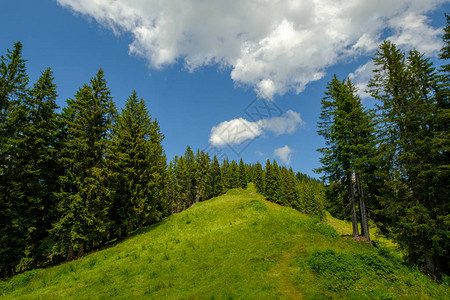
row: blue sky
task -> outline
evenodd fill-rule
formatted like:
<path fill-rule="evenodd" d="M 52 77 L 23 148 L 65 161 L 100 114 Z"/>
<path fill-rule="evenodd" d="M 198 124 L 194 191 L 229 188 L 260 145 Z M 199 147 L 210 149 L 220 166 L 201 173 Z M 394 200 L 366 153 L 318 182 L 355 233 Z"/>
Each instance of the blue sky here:
<path fill-rule="evenodd" d="M 306 174 L 318 177 L 312 170 L 320 166 L 317 148 L 323 147 L 323 140 L 316 133 L 321 101 L 327 83 L 335 72 L 341 79 L 350 76 L 363 89 L 371 70 L 370 60 L 381 40 L 389 38 L 405 49 L 416 48 L 434 58 L 440 49 L 441 27 L 445 25 L 444 13 L 449 11 L 449 1 L 438 0 L 382 1 L 301 1 L 279 1 L 276 5 L 269 1 L 214 1 L 182 0 L 160 1 L 15 0 L 3 1 L 0 13 L 0 53 L 4 54 L 18 40 L 24 44 L 24 57 L 28 60 L 27 67 L 32 82 L 36 81 L 41 71 L 48 67 L 53 69 L 58 89 L 58 103 L 62 108 L 70 97 L 102 67 L 117 106 L 121 108 L 134 88 L 144 100 L 152 116 L 158 119 L 165 138 L 163 145 L 168 158 L 183 154 L 186 146 L 225 153 L 229 159 L 237 160 L 241 157 L 249 163 L 274 159 Z M 250 113 L 259 107 L 261 115 Z M 364 98 L 364 103 L 370 105 L 372 100 Z M 264 106 L 272 108 L 270 116 Z"/>

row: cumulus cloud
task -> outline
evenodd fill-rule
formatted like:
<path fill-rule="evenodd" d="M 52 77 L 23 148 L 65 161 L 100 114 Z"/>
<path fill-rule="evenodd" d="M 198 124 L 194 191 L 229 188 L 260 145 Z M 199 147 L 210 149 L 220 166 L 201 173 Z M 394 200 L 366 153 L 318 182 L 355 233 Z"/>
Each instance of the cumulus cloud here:
<path fill-rule="evenodd" d="M 294 133 L 299 125 L 304 126 L 305 122 L 301 119 L 300 114 L 289 109 L 284 116 L 279 117 L 275 117 L 268 119 L 263 119 L 257 122 L 261 127 L 274 133 L 278 135 L 284 134 L 286 133 L 290 134 Z"/>
<path fill-rule="evenodd" d="M 365 64 L 360 66 L 353 72 L 349 74 L 349 78 L 353 81 L 355 85 L 358 89 L 358 95 L 363 99 L 370 97 L 370 95 L 366 92 L 368 88 L 368 83 L 373 74 L 373 70 L 375 69 L 375 66 L 372 60 L 370 60 Z"/>
<path fill-rule="evenodd" d="M 238 145 L 246 141 L 251 140 L 263 134 L 264 133 L 263 128 L 259 126 L 258 122 L 251 122 L 246 120 L 242 118 L 238 118 L 230 121 L 225 121 L 216 126 L 212 127 L 209 141 L 212 146 L 222 146 L 236 144 Z"/>
<path fill-rule="evenodd" d="M 274 155 L 281 159 L 281 161 L 285 164 L 289 166 L 292 155 L 293 150 L 288 146 L 286 144 L 284 147 L 278 148 L 274 150 Z"/>
<path fill-rule="evenodd" d="M 118 34 L 131 33 L 130 53 L 147 58 L 150 67 L 158 69 L 177 62 L 183 62 L 190 71 L 205 65 L 217 64 L 231 69 L 231 77 L 237 85 L 252 86 L 257 93 L 262 93 L 269 99 L 290 91 L 301 92 L 308 83 L 323 78 L 328 67 L 352 57 L 370 53 L 376 48 L 384 32 L 393 32 L 391 39 L 403 47 L 415 47 L 427 53 L 436 53 L 441 46 L 439 35 L 441 31 L 430 26 L 426 15 L 449 0 L 378 0 L 352 0 L 346 1 L 324 0 L 281 0 L 277 1 L 259 0 L 212 0 L 208 1 L 190 0 L 57 0 L 60 5 L 95 20 Z"/>
<path fill-rule="evenodd" d="M 295 132 L 299 126 L 303 126 L 304 122 L 301 118 L 299 113 L 289 110 L 283 116 L 270 118 L 252 122 L 241 118 L 237 118 L 229 121 L 225 121 L 216 126 L 212 127 L 209 141 L 212 146 L 220 147 L 227 145 L 238 145 L 250 140 L 252 140 L 268 132 L 271 132 L 277 135 L 286 134 L 291 134 Z"/>

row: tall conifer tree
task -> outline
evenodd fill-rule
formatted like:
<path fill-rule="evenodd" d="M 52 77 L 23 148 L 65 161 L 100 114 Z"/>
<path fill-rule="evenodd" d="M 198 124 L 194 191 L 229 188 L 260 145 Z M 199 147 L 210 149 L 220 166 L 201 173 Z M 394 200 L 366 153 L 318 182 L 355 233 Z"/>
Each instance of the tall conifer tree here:
<path fill-rule="evenodd" d="M 102 70 L 100 69 L 95 77 L 91 79 L 90 85 L 85 85 L 78 91 L 73 100 L 68 99 L 68 106 L 63 110 L 66 138 L 64 150 L 60 163 L 66 168 L 65 175 L 61 177 L 62 190 L 58 195 L 58 217 L 52 230 L 54 236 L 57 241 L 54 251 L 57 255 L 67 253 L 67 258 L 72 259 L 76 250 L 80 256 L 86 248 L 96 246 L 105 238 L 108 225 L 108 215 L 110 201 L 105 163 L 105 156 L 107 144 L 111 131 L 111 126 L 116 114 L 116 110 Z"/>
<path fill-rule="evenodd" d="M 155 172 L 155 166 L 166 163 L 157 160 L 158 155 L 154 153 L 154 142 L 159 144 L 160 140 L 152 141 L 151 136 L 154 125 L 143 100 L 138 98 L 134 90 L 120 114 L 114 127 L 114 133 L 108 153 L 108 163 L 111 173 L 111 193 L 112 204 L 110 212 L 111 225 L 116 236 L 122 237 L 138 227 L 161 217 L 161 212 L 155 212 L 153 207 L 163 200 L 161 195 L 156 195 L 152 187 L 159 184 L 154 180 L 159 180 L 165 169 L 162 165 L 159 172 Z"/>
<path fill-rule="evenodd" d="M 350 80 L 340 81 L 335 75 L 333 79 L 327 86 L 326 95 L 322 101 L 322 110 L 319 125 L 319 134 L 325 138 L 326 147 L 318 150 L 323 154 L 321 161 L 324 166 L 317 171 L 324 173 L 323 179 L 335 185 L 340 185 L 341 189 L 334 189 L 345 193 L 337 199 L 348 199 L 354 237 L 359 236 L 358 225 L 357 206 L 359 206 L 362 234 L 370 241 L 366 203 L 367 187 L 370 176 L 368 169 L 372 166 L 370 157 L 374 155 L 375 148 L 373 134 L 374 129 L 369 113 L 363 109 L 355 87 Z"/>
<path fill-rule="evenodd" d="M 0 271 L 6 276 L 14 273 L 14 268 L 19 262 L 23 255 L 24 244 L 25 240 L 23 234 L 26 227 L 26 217 L 24 213 L 26 210 L 26 204 L 21 199 L 24 195 L 14 186 L 18 179 L 20 170 L 15 166 L 21 159 L 21 151 L 17 146 L 20 133 L 26 125 L 26 111 L 24 105 L 25 100 L 29 93 L 28 86 L 29 79 L 26 70 L 25 60 L 22 57 L 22 44 L 18 41 L 14 46 L 13 50 L 7 50 L 7 54 L 0 57 L 0 190 L 0 258 Z"/>
<path fill-rule="evenodd" d="M 426 271 L 434 274 L 442 272 L 448 273 L 449 267 L 448 253 L 449 249 L 448 232 L 443 222 L 449 212 L 448 197 L 448 180 L 442 180 L 445 176 L 445 156 L 448 156 L 448 146 L 445 141 L 440 139 L 446 130 L 443 121 L 446 92 L 440 90 L 444 87 L 438 84 L 438 76 L 430 60 L 415 50 L 410 51 L 407 56 L 392 43 L 388 41 L 381 44 L 374 60 L 376 68 L 369 85 L 371 94 L 378 102 L 378 111 L 381 166 L 383 182 L 382 196 L 380 199 L 381 213 L 388 216 L 387 227 L 394 236 L 401 247 L 406 250 L 408 259 L 423 265 Z"/>

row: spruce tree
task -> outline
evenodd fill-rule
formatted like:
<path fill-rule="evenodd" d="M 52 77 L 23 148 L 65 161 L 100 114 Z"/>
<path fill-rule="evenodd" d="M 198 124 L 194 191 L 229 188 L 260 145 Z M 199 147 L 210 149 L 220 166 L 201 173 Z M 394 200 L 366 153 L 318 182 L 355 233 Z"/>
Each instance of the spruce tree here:
<path fill-rule="evenodd" d="M 167 202 L 168 213 L 171 215 L 177 213 L 181 211 L 181 206 L 182 202 L 181 195 L 181 187 L 179 179 L 179 165 L 178 160 L 180 159 L 176 155 L 173 159 L 169 164 L 167 173 L 168 177 L 166 188 L 167 192 L 168 204 Z"/>
<path fill-rule="evenodd" d="M 208 178 L 210 159 L 208 154 L 203 151 L 198 150 L 196 156 L 195 180 L 196 184 L 196 189 L 195 202 L 206 200 L 207 196 L 207 190 Z"/>
<path fill-rule="evenodd" d="M 44 261 L 46 256 L 50 253 L 52 244 L 48 234 L 55 216 L 56 202 L 54 194 L 59 191 L 58 178 L 62 173 L 57 160 L 59 155 L 60 146 L 59 137 L 59 125 L 56 101 L 57 94 L 52 71 L 48 69 L 43 72 L 25 100 L 24 105 L 26 112 L 26 122 L 22 128 L 20 137 L 16 141 L 16 147 L 20 152 L 20 156 L 16 162 L 17 177 L 11 194 L 21 196 L 17 198 L 23 203 L 25 210 L 21 212 L 26 219 L 24 226 L 26 243 L 25 257 L 22 263 L 23 267 L 34 266 Z"/>
<path fill-rule="evenodd" d="M 448 247 L 447 231 L 443 222 L 449 211 L 448 198 L 448 163 L 448 146 L 442 137 L 447 135 L 445 127 L 445 95 L 445 86 L 439 84 L 439 77 L 430 60 L 414 49 L 406 55 L 393 44 L 387 41 L 380 45 L 374 62 L 377 67 L 369 86 L 371 94 L 378 102 L 378 110 L 380 151 L 383 185 L 379 204 L 381 213 L 388 216 L 388 221 L 385 226 L 405 251 L 409 260 L 423 265 L 425 271 L 433 274 L 449 272 Z"/>
<path fill-rule="evenodd" d="M 150 175 L 152 179 L 149 186 L 150 192 L 150 196 L 148 200 L 150 207 L 150 213 L 145 222 L 144 225 L 152 224 L 160 220 L 168 215 L 167 206 L 167 195 L 165 189 L 166 183 L 168 179 L 167 170 L 167 159 L 162 144 L 164 137 L 163 133 L 161 132 L 158 120 L 155 118 L 150 125 L 150 133 L 149 137 L 150 145 L 150 150 L 149 159 L 151 163 L 150 171 Z"/>
<path fill-rule="evenodd" d="M 225 192 L 227 192 L 230 188 L 231 190 L 231 183 L 230 168 L 228 159 L 227 158 L 223 160 L 221 167 L 221 174 L 224 191 Z"/>
<path fill-rule="evenodd" d="M 57 242 L 54 248 L 54 254 L 66 254 L 68 259 L 72 259 L 78 250 L 78 256 L 83 254 L 84 250 L 96 246 L 106 237 L 108 225 L 108 214 L 110 203 L 109 186 L 105 163 L 105 156 L 107 144 L 111 131 L 111 126 L 116 114 L 116 110 L 102 70 L 100 69 L 95 77 L 90 80 L 90 85 L 85 84 L 75 95 L 75 99 L 67 100 L 68 106 L 63 110 L 64 130 L 66 138 L 60 163 L 65 167 L 65 175 L 60 177 L 61 191 L 57 194 L 58 200 L 58 217 L 52 230 L 53 235 Z"/>
<path fill-rule="evenodd" d="M 247 173 L 246 166 L 241 157 L 238 167 L 238 187 L 245 189 L 247 188 Z"/>
<path fill-rule="evenodd" d="M 291 170 L 293 169 L 289 170 L 287 168 L 283 166 L 280 172 L 282 188 L 282 194 L 281 201 L 283 205 L 295 208 L 296 207 L 296 203 L 298 200 L 298 195 L 296 191 L 296 180 L 294 172 Z"/>
<path fill-rule="evenodd" d="M 265 180 L 264 184 L 265 188 L 265 194 L 264 194 L 268 201 L 277 203 L 281 203 L 281 181 L 280 172 L 277 164 L 275 160 L 271 163 L 269 159 L 267 159 L 265 169 Z"/>
<path fill-rule="evenodd" d="M 184 177 L 185 200 L 188 207 L 192 206 L 195 202 L 197 186 L 195 174 L 196 173 L 195 156 L 193 151 L 191 147 L 188 145 L 185 151 L 183 164 L 185 173 L 183 177 Z"/>
<path fill-rule="evenodd" d="M 317 150 L 322 153 L 321 163 L 323 167 L 317 170 L 324 174 L 323 179 L 334 185 L 338 185 L 342 187 L 334 190 L 344 193 L 337 199 L 347 199 L 350 207 L 350 216 L 352 221 L 353 237 L 359 236 L 358 225 L 357 206 L 359 206 L 362 234 L 370 242 L 366 201 L 368 192 L 367 187 L 371 177 L 369 170 L 372 165 L 370 157 L 374 155 L 375 147 L 373 133 L 374 129 L 370 113 L 363 109 L 355 87 L 350 80 L 340 81 L 335 75 L 333 79 L 327 86 L 326 95 L 323 99 L 318 132 L 325 138 L 326 147 Z M 311 192 L 311 197 L 315 192 Z"/>
<path fill-rule="evenodd" d="M 264 183 L 265 181 L 264 176 L 264 172 L 262 166 L 258 161 L 255 165 L 254 181 L 255 187 L 257 192 L 263 194 L 265 193 L 265 188 Z"/>
<path fill-rule="evenodd" d="M 229 182 L 230 186 L 231 189 L 238 188 L 239 186 L 239 167 L 236 161 L 234 160 L 233 159 L 229 166 L 228 179 L 227 181 Z"/>
<path fill-rule="evenodd" d="M 220 164 L 215 154 L 209 169 L 208 176 L 207 185 L 206 183 L 207 191 L 207 198 L 211 198 L 216 197 L 220 195 L 224 192 L 221 173 Z"/>
<path fill-rule="evenodd" d="M 17 188 L 16 184 L 20 184 L 20 174 L 21 170 L 16 167 L 21 159 L 21 152 L 17 145 L 21 136 L 20 133 L 26 125 L 26 111 L 24 105 L 25 100 L 29 93 L 28 86 L 29 79 L 26 70 L 25 61 L 22 57 L 22 44 L 18 41 L 14 46 L 13 50 L 7 50 L 7 54 L 0 57 L 0 190 L 0 270 L 3 275 L 7 276 L 15 272 L 15 267 L 19 262 L 22 257 L 25 244 L 24 232 L 26 229 L 27 223 L 25 213 L 27 204 L 22 201 L 23 195 Z"/>
<path fill-rule="evenodd" d="M 153 123 L 143 100 L 138 98 L 135 91 L 133 91 L 113 128 L 114 133 L 108 153 L 108 165 L 110 172 L 111 205 L 109 218 L 112 222 L 111 226 L 114 236 L 123 237 L 133 230 L 153 220 L 158 220 L 160 216 L 154 216 L 153 206 L 163 200 L 160 195 L 154 195 L 153 185 L 158 184 L 154 182 L 161 176 L 160 172 L 155 172 L 154 167 L 161 162 L 155 161 L 153 141 L 151 139 Z M 160 143 L 157 139 L 156 143 Z"/>

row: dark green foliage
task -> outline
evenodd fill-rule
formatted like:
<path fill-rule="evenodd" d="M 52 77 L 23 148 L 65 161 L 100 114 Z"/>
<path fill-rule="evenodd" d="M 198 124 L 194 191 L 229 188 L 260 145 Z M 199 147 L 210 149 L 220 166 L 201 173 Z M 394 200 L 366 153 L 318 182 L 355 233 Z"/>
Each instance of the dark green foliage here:
<path fill-rule="evenodd" d="M 132 95 L 130 102 L 115 129 L 115 139 L 111 141 L 112 128 L 116 115 L 115 107 L 102 70 L 77 92 L 74 99 L 67 100 L 68 105 L 59 116 L 56 112 L 56 87 L 51 69 L 45 70 L 33 87 L 29 88 L 24 59 L 21 55 L 22 45 L 19 41 L 0 61 L 0 262 L 1 276 L 6 276 L 35 267 L 44 266 L 50 262 L 56 262 L 63 257 L 72 258 L 103 244 L 117 236 L 123 236 L 131 230 L 160 220 L 170 212 L 167 203 L 167 188 L 169 179 L 166 172 L 166 160 L 161 143 L 163 136 L 160 131 L 158 122 L 149 118 L 142 100 L 138 101 L 136 95 Z"/>
<path fill-rule="evenodd" d="M 230 172 L 229 163 L 228 159 L 224 159 L 221 166 L 221 174 L 223 186 L 224 190 L 226 191 L 231 188 L 231 179 Z"/>
<path fill-rule="evenodd" d="M 25 102 L 29 92 L 27 85 L 29 80 L 26 71 L 25 61 L 22 57 L 22 43 L 16 42 L 12 51 L 7 50 L 7 56 L 0 56 L 0 190 L 0 267 L 1 275 L 6 276 L 15 272 L 15 267 L 19 262 L 22 256 L 25 245 L 25 232 L 27 228 L 28 220 L 24 214 L 27 210 L 25 202 L 20 200 L 25 196 L 20 192 L 20 187 L 16 185 L 18 179 L 24 172 L 23 168 L 16 168 L 16 164 L 22 161 L 22 146 L 19 140 L 21 137 L 20 133 L 26 125 L 26 113 Z"/>
<path fill-rule="evenodd" d="M 373 254 L 357 254 L 353 256 L 337 253 L 333 250 L 326 250 L 324 251 L 315 251 L 308 263 L 311 269 L 315 271 L 320 276 L 327 280 L 328 284 L 327 288 L 331 291 L 341 292 L 354 290 L 359 280 L 363 277 L 369 277 L 378 280 L 392 281 L 396 279 L 392 275 L 395 267 L 387 260 L 380 256 Z"/>
<path fill-rule="evenodd" d="M 169 214 L 179 213 L 183 208 L 182 205 L 183 205 L 182 201 L 183 197 L 182 185 L 183 181 L 182 182 L 183 157 L 179 158 L 176 155 L 173 160 L 169 163 L 168 170 L 168 176 L 167 185 L 166 189 L 168 198 L 168 208 Z"/>
<path fill-rule="evenodd" d="M 135 90 L 128 99 L 125 108 L 117 118 L 117 122 L 113 128 L 113 137 L 108 152 L 108 166 L 110 173 L 111 208 L 109 213 L 110 225 L 113 236 L 123 237 L 133 230 L 145 224 L 150 224 L 159 220 L 163 215 L 159 203 L 164 203 L 164 193 L 161 193 L 166 167 L 165 157 L 160 144 L 162 139 L 157 123 L 153 122 L 145 106 L 143 99 L 138 99 Z"/>
<path fill-rule="evenodd" d="M 196 171 L 195 176 L 196 194 L 195 198 L 195 202 L 202 201 L 207 199 L 207 192 L 208 188 L 207 186 L 208 182 L 208 178 L 210 163 L 210 158 L 208 154 L 202 151 L 197 150 L 196 159 L 195 158 L 196 163 L 195 170 Z"/>
<path fill-rule="evenodd" d="M 223 194 L 224 190 L 222 180 L 220 165 L 216 155 L 214 155 L 213 159 L 209 168 L 208 176 L 207 181 L 206 187 L 207 189 L 206 197 L 207 199 L 219 196 L 219 195 Z"/>
<path fill-rule="evenodd" d="M 183 184 L 184 189 L 185 193 L 185 199 L 187 207 L 189 207 L 195 203 L 196 191 L 197 190 L 196 185 L 196 179 L 195 175 L 196 171 L 195 158 L 194 153 L 190 146 L 187 146 L 184 156 L 183 164 L 182 165 L 184 168 L 185 176 Z"/>
<path fill-rule="evenodd" d="M 328 185 L 325 190 L 325 209 L 333 216 L 340 219 L 345 220 L 350 220 L 350 211 L 346 204 L 347 202 L 345 198 L 346 194 L 343 185 L 336 182 L 333 182 Z"/>
<path fill-rule="evenodd" d="M 247 169 L 241 157 L 238 167 L 238 187 L 245 189 L 247 188 Z"/>
<path fill-rule="evenodd" d="M 228 177 L 226 181 L 229 183 L 229 188 L 233 189 L 234 188 L 238 188 L 239 186 L 239 169 L 238 165 L 236 161 L 235 162 L 233 159 L 228 168 L 227 177 Z"/>
<path fill-rule="evenodd" d="M 377 204 L 379 208 L 374 217 L 390 233 L 394 236 L 401 247 L 405 250 L 410 261 L 424 265 L 424 270 L 433 274 L 449 272 L 448 252 L 450 244 L 448 236 L 448 218 L 450 207 L 449 203 L 448 158 L 448 128 L 445 124 L 446 87 L 438 82 L 444 76 L 439 76 L 430 60 L 415 50 L 410 51 L 407 56 L 393 44 L 387 41 L 380 46 L 374 61 L 377 68 L 370 83 L 371 94 L 379 102 L 378 109 L 379 131 L 379 176 L 383 179 Z M 382 215 L 381 222 L 377 217 Z"/>
<path fill-rule="evenodd" d="M 116 110 L 102 70 L 100 69 L 96 76 L 92 78 L 89 85 L 84 85 L 77 93 L 74 100 L 68 99 L 68 107 L 63 110 L 66 138 L 60 163 L 65 167 L 65 174 L 61 178 L 61 192 L 57 194 L 58 200 L 58 216 L 52 231 L 57 242 L 54 248 L 55 254 L 67 253 L 67 258 L 73 258 L 75 250 L 81 255 L 87 246 L 94 246 L 101 242 L 106 236 L 109 221 L 107 215 L 110 203 L 105 158 L 107 144 L 111 131 L 111 126 L 116 114 Z"/>
<path fill-rule="evenodd" d="M 280 171 L 281 183 L 281 192 L 282 196 L 281 197 L 283 204 L 290 207 L 294 207 L 300 196 L 298 192 L 298 189 L 296 189 L 296 178 L 294 172 L 291 170 L 293 169 L 289 170 L 287 168 L 283 166 Z"/>
<path fill-rule="evenodd" d="M 281 180 L 280 171 L 276 162 L 271 163 L 269 159 L 267 159 L 265 169 L 265 181 L 264 185 L 265 187 L 265 192 L 264 194 L 269 201 L 277 203 L 282 204 L 281 185 Z"/>
<path fill-rule="evenodd" d="M 58 156 L 61 148 L 58 117 L 55 111 L 58 108 L 56 104 L 56 86 L 53 82 L 53 72 L 48 68 L 42 73 L 40 78 L 31 90 L 29 95 L 26 99 L 24 105 L 27 114 L 20 138 L 16 139 L 16 146 L 20 151 L 20 157 L 15 163 L 15 167 L 18 172 L 15 180 L 13 195 L 17 195 L 25 209 L 22 213 L 26 220 L 24 224 L 26 247 L 21 265 L 24 270 L 29 266 L 36 266 L 39 262 L 44 261 L 51 252 L 51 243 L 48 232 L 52 227 L 55 215 L 56 199 L 54 195 L 59 190 L 58 177 L 63 174 L 58 162 Z"/>
<path fill-rule="evenodd" d="M 263 194 L 264 194 L 265 188 L 264 184 L 265 180 L 265 174 L 262 168 L 262 166 L 258 161 L 255 165 L 254 179 L 253 181 L 255 185 L 256 189 L 257 192 Z"/>
<path fill-rule="evenodd" d="M 339 201 L 343 199 L 347 200 L 344 206 L 349 202 L 351 219 L 353 224 L 353 233 L 354 237 L 359 236 L 356 210 L 358 205 L 361 217 L 362 233 L 369 241 L 368 222 L 366 200 L 370 194 L 369 184 L 372 180 L 373 174 L 373 165 L 372 158 L 375 152 L 374 133 L 374 126 L 371 120 L 371 114 L 363 109 L 355 87 L 350 80 L 341 81 L 335 76 L 332 81 L 328 84 L 326 94 L 322 101 L 322 111 L 320 116 L 319 129 L 318 133 L 325 138 L 326 147 L 317 150 L 322 153 L 321 162 L 324 166 L 316 171 L 324 174 L 323 179 L 333 185 L 334 191 L 341 193 L 328 200 Z M 341 203 L 337 203 L 333 206 L 342 207 Z"/>
<path fill-rule="evenodd" d="M 185 152 L 185 155 L 180 157 L 175 156 L 173 160 L 169 165 L 169 176 L 167 189 L 169 208 L 172 213 L 177 213 L 191 206 L 195 203 L 195 198 L 197 194 L 196 179 L 196 168 L 194 155 L 192 149 L 188 146 Z"/>

